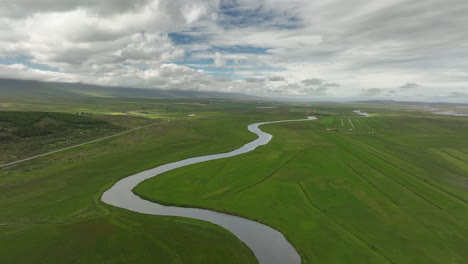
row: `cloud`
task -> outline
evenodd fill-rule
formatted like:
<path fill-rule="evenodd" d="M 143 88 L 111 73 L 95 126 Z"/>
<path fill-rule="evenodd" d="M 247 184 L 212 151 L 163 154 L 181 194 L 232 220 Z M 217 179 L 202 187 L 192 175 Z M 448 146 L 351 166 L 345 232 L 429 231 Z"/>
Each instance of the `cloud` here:
<path fill-rule="evenodd" d="M 247 79 L 246 77 L 245 82 L 252 83 L 263 83 L 264 81 L 264 79 L 257 78 L 251 77 L 248 78 Z"/>
<path fill-rule="evenodd" d="M 468 94 L 467 93 L 457 92 L 451 92 L 449 95 L 449 97 L 458 98 L 467 98 L 468 96 Z"/>
<path fill-rule="evenodd" d="M 77 9 L 84 9 L 102 15 L 108 15 L 122 13 L 131 10 L 136 10 L 139 6 L 147 4 L 152 1 L 146 0 L 136 0 L 132 1 L 118 0 L 111 0 L 91 1 L 87 0 L 83 1 L 77 0 L 69 0 L 65 1 L 57 0 L 40 0 L 36 1 L 26 0 L 15 0 L 14 2 L 10 1 L 2 1 L 2 11 L 0 14 L 5 17 L 24 17 L 32 14 L 44 12 L 64 12 Z"/>
<path fill-rule="evenodd" d="M 340 87 L 340 85 L 336 83 L 326 83 L 321 86 L 325 87 Z"/>
<path fill-rule="evenodd" d="M 270 76 L 269 78 L 268 76 L 268 81 L 274 82 L 278 82 L 285 81 L 285 78 L 280 76 Z"/>
<path fill-rule="evenodd" d="M 314 97 L 319 96 L 327 96 L 328 94 L 328 88 L 323 86 L 317 87 L 312 87 L 305 85 L 301 82 L 297 83 L 291 83 L 284 85 L 279 86 L 275 88 L 271 88 L 271 87 L 264 89 L 268 93 L 273 93 L 285 95 L 306 96 L 310 96 Z"/>
<path fill-rule="evenodd" d="M 401 86 L 400 88 L 403 89 L 410 89 L 422 87 L 421 85 L 414 83 L 406 83 L 406 84 Z"/>
<path fill-rule="evenodd" d="M 66 74 L 57 72 L 47 71 L 36 69 L 34 69 L 22 64 L 2 65 L 0 63 L 0 78 L 15 79 L 25 79 L 32 80 L 47 81 L 74 82 L 78 82 L 80 81 L 79 77 L 71 74 Z"/>
<path fill-rule="evenodd" d="M 214 63 L 216 67 L 225 67 L 227 63 L 226 60 L 226 58 L 218 52 L 215 53 Z"/>
<path fill-rule="evenodd" d="M 323 84 L 324 80 L 316 78 L 311 78 L 313 79 L 306 79 L 302 81 L 303 84 L 308 85 L 319 85 Z"/>
<path fill-rule="evenodd" d="M 302 95 L 315 96 L 326 96 L 327 94 L 327 89 L 329 88 L 324 87 L 312 88 L 308 87 L 300 90 L 300 93 L 304 94 Z"/>
<path fill-rule="evenodd" d="M 435 98 L 443 88 L 446 94 L 464 92 L 468 84 L 468 56 L 466 52 L 468 15 L 468 1 L 461 0 L 432 1 L 428 0 L 348 1 L 268 0 L 72 0 L 0 0 L 0 65 L 4 76 L 8 72 L 19 78 L 90 82 L 101 84 L 170 89 L 177 88 L 243 92 L 261 95 L 269 90 L 297 96 L 325 94 L 331 98 L 358 97 L 362 94 L 392 95 L 396 98 L 416 97 L 413 91 L 420 86 L 413 80 L 424 80 L 424 93 L 427 98 Z M 381 93 L 371 87 L 381 87 Z"/>
<path fill-rule="evenodd" d="M 385 90 L 386 89 L 374 88 L 370 88 L 368 89 L 362 89 L 361 92 L 362 92 L 361 95 L 364 96 L 375 96 L 382 95 Z"/>
<path fill-rule="evenodd" d="M 336 83 L 328 82 L 322 79 L 317 78 L 314 78 L 310 79 L 306 79 L 301 81 L 301 84 L 307 86 L 301 90 L 305 93 L 313 95 L 318 95 L 322 96 L 327 95 L 326 91 L 330 88 L 335 88 L 340 87 L 340 85 Z M 316 88 L 312 88 L 309 86 L 316 86 Z M 310 91 L 308 92 L 305 91 Z"/>

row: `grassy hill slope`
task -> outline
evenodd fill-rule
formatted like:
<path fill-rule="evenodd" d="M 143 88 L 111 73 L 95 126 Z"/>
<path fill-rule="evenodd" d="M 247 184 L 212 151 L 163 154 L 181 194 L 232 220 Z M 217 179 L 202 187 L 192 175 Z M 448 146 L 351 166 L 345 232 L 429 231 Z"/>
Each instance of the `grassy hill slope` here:
<path fill-rule="evenodd" d="M 39 81 L 4 79 L 0 79 L 0 96 L 21 96 L 32 97 L 36 96 L 47 97 L 126 97 L 135 98 L 139 97 L 150 98 L 212 98 L 235 99 L 259 99 L 255 97 L 236 93 L 209 92 L 199 91 L 168 90 L 154 89 L 148 89 L 121 87 L 108 87 L 77 83 L 40 82 Z"/>

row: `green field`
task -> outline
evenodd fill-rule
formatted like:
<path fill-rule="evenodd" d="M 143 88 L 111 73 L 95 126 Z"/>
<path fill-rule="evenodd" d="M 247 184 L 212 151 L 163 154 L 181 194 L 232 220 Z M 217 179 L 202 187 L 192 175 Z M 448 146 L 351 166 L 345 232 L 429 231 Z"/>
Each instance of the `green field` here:
<path fill-rule="evenodd" d="M 135 192 L 143 197 L 166 204 L 189 205 L 230 212 L 263 222 L 283 232 L 302 255 L 304 263 L 464 263 L 468 258 L 466 249 L 468 229 L 468 155 L 468 123 L 466 118 L 431 116 L 424 114 L 393 113 L 376 109 L 374 118 L 326 117 L 317 122 L 289 123 L 264 126 L 264 130 L 275 136 L 272 142 L 252 153 L 224 160 L 213 161 L 182 168 L 146 181 L 135 188 Z"/>
<path fill-rule="evenodd" d="M 178 169 L 146 181 L 135 189 L 136 193 L 148 199 L 168 204 L 207 208 L 239 215 L 265 223 L 281 231 L 301 254 L 303 263 L 464 263 L 468 258 L 466 247 L 468 240 L 468 118 L 435 115 L 402 107 L 397 111 L 388 106 L 251 102 L 201 99 L 183 100 L 104 98 L 74 98 L 67 101 L 41 98 L 8 98 L 1 102 L 0 117 L 11 113 L 1 111 L 38 111 L 42 113 L 22 113 L 27 117 L 35 115 L 57 116 L 42 112 L 87 113 L 86 120 L 94 120 L 93 125 L 53 131 L 54 137 L 62 138 L 66 145 L 87 139 L 74 137 L 79 130 L 99 130 L 104 135 L 154 122 L 158 125 L 16 165 L 0 169 L 0 263 L 257 263 L 251 251 L 228 231 L 211 224 L 190 219 L 143 215 L 107 206 L 99 201 L 101 194 L 120 178 L 166 163 L 194 156 L 230 151 L 252 140 L 256 137 L 245 129 L 247 125 L 254 122 L 301 118 L 316 113 L 320 120 L 268 125 L 261 128 L 275 136 L 269 145 L 259 147 L 256 151 L 232 158 L 207 162 Z M 15 136 L 16 129 L 38 126 L 39 119 L 21 126 L 3 122 L 2 129 Z M 356 109 L 367 110 L 376 116 L 370 118 L 357 117 L 351 112 Z M 17 149 L 17 156 L 26 156 L 30 152 Z M 270 105 L 277 108 L 256 108 Z M 108 130 L 98 128 L 104 124 Z"/>
<path fill-rule="evenodd" d="M 176 119 L 107 140 L 94 143 L 9 167 L 0 169 L 0 263 L 7 263 L 112 263 L 208 263 L 256 263 L 254 256 L 248 248 L 229 232 L 211 224 L 189 219 L 147 216 L 116 209 L 101 203 L 99 199 L 102 193 L 119 179 L 136 172 L 169 162 L 198 155 L 227 151 L 255 138 L 246 131 L 239 133 L 234 128 L 243 127 L 251 121 L 241 119 L 231 112 L 231 118 L 224 121 L 207 117 L 202 114 L 196 119 Z M 250 117 L 255 120 L 261 119 L 261 115 Z M 204 113 L 208 116 L 213 113 Z"/>

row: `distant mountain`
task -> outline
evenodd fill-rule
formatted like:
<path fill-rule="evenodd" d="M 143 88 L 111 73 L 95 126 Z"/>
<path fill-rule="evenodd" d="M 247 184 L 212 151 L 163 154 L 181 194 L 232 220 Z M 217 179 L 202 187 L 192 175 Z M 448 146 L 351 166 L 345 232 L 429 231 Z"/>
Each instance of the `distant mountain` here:
<path fill-rule="evenodd" d="M 423 105 L 434 106 L 468 106 L 468 104 L 464 103 L 460 103 L 442 102 L 425 102 L 405 101 L 384 100 L 367 100 L 365 101 L 354 101 L 353 103 L 373 104 L 388 105 L 414 105 L 419 106 Z"/>
<path fill-rule="evenodd" d="M 262 98 L 235 93 L 211 92 L 197 91 L 169 90 L 153 89 L 148 89 L 121 87 L 111 87 L 91 85 L 79 83 L 44 82 L 27 80 L 5 79 L 0 79 L 0 96 L 33 96 L 56 97 L 127 97 L 160 98 L 210 98 L 233 99 L 255 100 Z"/>

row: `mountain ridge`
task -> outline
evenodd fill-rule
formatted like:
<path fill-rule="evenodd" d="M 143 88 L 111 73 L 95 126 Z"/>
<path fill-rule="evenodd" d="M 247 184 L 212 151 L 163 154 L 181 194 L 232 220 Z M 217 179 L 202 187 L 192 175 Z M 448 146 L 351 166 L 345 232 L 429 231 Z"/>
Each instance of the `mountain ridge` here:
<path fill-rule="evenodd" d="M 209 98 L 232 99 L 257 100 L 262 98 L 254 96 L 246 95 L 239 93 L 230 93 L 210 91 L 178 90 L 148 89 L 141 88 L 121 87 L 120 86 L 114 87 L 88 84 L 78 83 L 52 82 L 47 82 L 31 80 L 27 80 L 0 78 L 0 96 L 36 96 L 59 97 L 124 97 L 137 98 L 141 97 L 148 98 Z"/>

